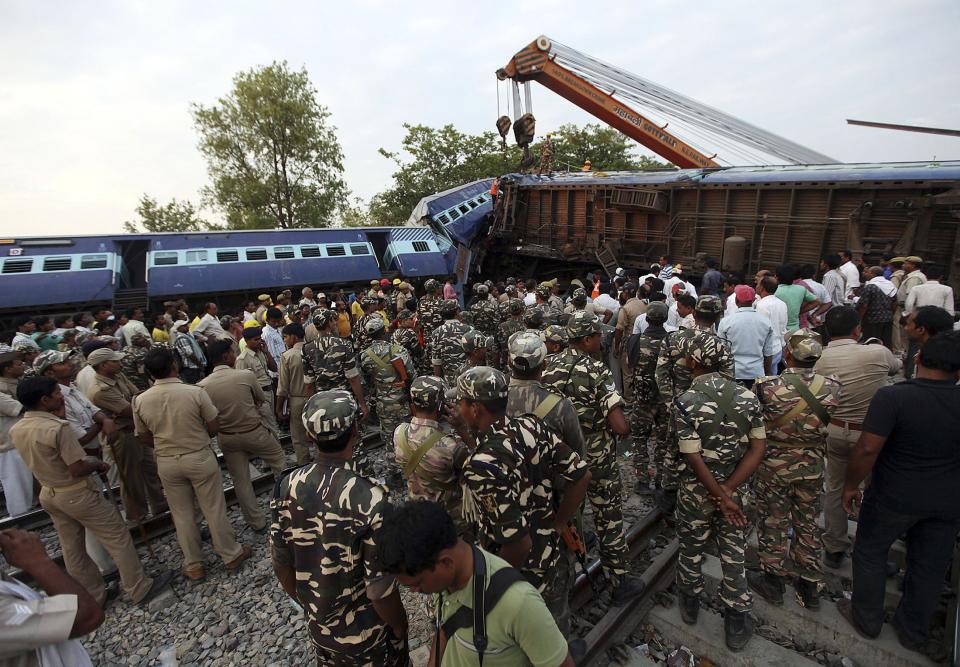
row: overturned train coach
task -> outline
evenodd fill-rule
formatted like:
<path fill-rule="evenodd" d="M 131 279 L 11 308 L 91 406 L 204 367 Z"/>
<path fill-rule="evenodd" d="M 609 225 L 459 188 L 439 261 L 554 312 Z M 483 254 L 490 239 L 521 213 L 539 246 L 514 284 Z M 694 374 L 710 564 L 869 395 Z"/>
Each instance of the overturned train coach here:
<path fill-rule="evenodd" d="M 602 267 L 610 273 L 618 266 L 645 270 L 662 255 L 668 255 L 695 278 L 705 270 L 704 258 L 717 258 L 725 271 L 750 273 L 786 262 L 815 264 L 826 254 L 848 248 L 869 265 L 879 263 L 883 254 L 916 255 L 943 266 L 956 290 L 960 283 L 960 161 L 932 163 L 900 163 L 746 167 L 640 172 L 584 172 L 543 175 L 508 174 L 497 180 L 494 199 L 483 204 L 484 224 L 462 225 L 445 211 L 433 218 L 434 228 L 442 227 L 448 236 L 475 234 L 459 251 L 459 268 L 473 275 L 566 276 Z"/>
<path fill-rule="evenodd" d="M 176 233 L 99 236 L 0 238 L 0 314 L 52 312 L 100 304 L 116 307 L 155 305 L 164 299 L 204 295 L 246 297 L 261 291 L 355 285 L 386 276 L 412 279 L 446 275 L 452 269 L 453 257 L 445 258 L 430 228 L 356 228 Z"/>

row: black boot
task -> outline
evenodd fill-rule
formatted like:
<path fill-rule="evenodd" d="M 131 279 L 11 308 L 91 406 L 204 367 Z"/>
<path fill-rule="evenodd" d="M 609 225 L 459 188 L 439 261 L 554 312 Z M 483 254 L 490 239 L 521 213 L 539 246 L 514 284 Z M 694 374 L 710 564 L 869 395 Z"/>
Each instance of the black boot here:
<path fill-rule="evenodd" d="M 783 594 L 785 589 L 785 585 L 782 579 L 777 575 L 765 572 L 747 571 L 746 575 L 749 586 L 765 600 L 777 606 L 783 606 Z"/>
<path fill-rule="evenodd" d="M 834 569 L 838 569 L 842 566 L 846 553 L 842 552 L 825 552 L 824 554 L 823 561 L 826 566 Z"/>
<path fill-rule="evenodd" d="M 794 585 L 797 595 L 798 603 L 805 608 L 816 611 L 820 609 L 820 597 L 817 583 L 801 578 L 796 578 Z"/>
<path fill-rule="evenodd" d="M 642 594 L 645 589 L 644 581 L 634 576 L 626 575 L 621 578 L 620 583 L 613 589 L 610 602 L 612 606 L 619 607 L 624 605 L 630 600 Z"/>
<path fill-rule="evenodd" d="M 700 598 L 696 595 L 690 595 L 680 592 L 679 597 L 680 610 L 682 619 L 685 623 L 692 625 L 696 624 L 700 607 Z"/>
<path fill-rule="evenodd" d="M 753 633 L 753 620 L 747 612 L 738 612 L 726 607 L 724 611 L 724 625 L 726 645 L 732 651 L 740 651 L 747 645 Z"/>

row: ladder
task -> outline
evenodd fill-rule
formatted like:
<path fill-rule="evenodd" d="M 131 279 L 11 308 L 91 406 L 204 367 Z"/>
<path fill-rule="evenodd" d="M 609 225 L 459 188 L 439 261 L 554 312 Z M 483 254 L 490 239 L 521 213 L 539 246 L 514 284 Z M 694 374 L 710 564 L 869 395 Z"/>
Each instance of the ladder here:
<path fill-rule="evenodd" d="M 595 254 L 598 261 L 604 269 L 609 278 L 613 278 L 619 265 L 617 257 L 606 241 L 596 250 Z"/>

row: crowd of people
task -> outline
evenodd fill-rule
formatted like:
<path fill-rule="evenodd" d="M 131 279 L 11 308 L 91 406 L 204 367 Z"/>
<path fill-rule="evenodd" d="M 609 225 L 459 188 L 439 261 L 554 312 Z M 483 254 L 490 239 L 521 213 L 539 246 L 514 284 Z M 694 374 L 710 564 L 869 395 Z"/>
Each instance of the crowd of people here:
<path fill-rule="evenodd" d="M 839 568 L 851 549 L 847 516 L 860 516 L 853 551 L 853 596 L 836 604 L 858 633 L 875 638 L 880 632 L 889 546 L 904 535 L 909 553 L 903 598 L 892 622 L 903 645 L 934 655 L 928 633 L 960 526 L 960 459 L 955 440 L 960 418 L 960 332 L 955 331 L 953 293 L 940 270 L 911 255 L 864 267 L 847 251 L 824 257 L 819 266 L 783 264 L 747 277 L 724 272 L 708 257 L 696 285 L 666 256 L 648 271 L 594 272 L 566 283 L 529 277 L 474 282 L 466 292 L 454 277 L 422 283 L 383 279 L 362 290 L 265 294 L 225 315 L 212 300 L 192 309 L 182 300 L 164 302 L 162 312 L 96 310 L 71 316 L 22 318 L 0 351 L 0 476 L 9 515 L 18 516 L 40 503 L 56 527 L 68 576 L 36 576 L 47 565 L 29 532 L 0 533 L 0 549 L 53 597 L 76 596 L 70 610 L 37 608 L 29 621 L 38 631 L 0 626 L 0 637 L 17 636 L 19 652 L 79 636 L 101 621 L 89 619 L 120 591 L 103 583 L 103 562 L 115 562 L 123 592 L 140 605 L 166 590 L 176 573 L 147 577 L 128 528 L 169 509 L 182 555 L 181 575 L 194 581 L 207 577 L 197 507 L 207 522 L 214 550 L 227 570 L 238 570 L 251 555 L 227 518 L 223 480 L 213 444 L 222 452 L 245 523 L 269 540 L 278 583 L 304 611 L 319 664 L 404 665 L 407 661 L 407 621 L 397 586 L 436 596 L 437 626 L 431 650 L 436 665 L 480 664 L 486 652 L 506 664 L 571 665 L 585 649 L 570 633 L 569 600 L 577 551 L 595 542 L 612 605 L 623 605 L 644 591 L 627 558 L 619 445 L 634 461 L 637 482 L 625 492 L 647 495 L 675 526 L 680 545 L 676 583 L 683 621 L 696 624 L 704 588 L 701 570 L 708 544 L 716 543 L 724 574 L 720 592 L 727 646 L 740 651 L 753 634 L 752 593 L 779 604 L 789 583 L 807 609 L 819 609 L 824 567 Z M 257 502 L 249 472 L 257 458 L 277 477 L 269 520 Z M 0 609 L 32 595 L 28 587 L 0 587 Z M 747 537 L 757 531 L 760 570 L 746 570 Z M 289 434 L 297 465 L 286 471 L 280 439 Z M 114 482 L 120 486 L 122 516 L 103 493 Z M 378 470 L 371 450 L 386 446 L 385 469 Z"/>

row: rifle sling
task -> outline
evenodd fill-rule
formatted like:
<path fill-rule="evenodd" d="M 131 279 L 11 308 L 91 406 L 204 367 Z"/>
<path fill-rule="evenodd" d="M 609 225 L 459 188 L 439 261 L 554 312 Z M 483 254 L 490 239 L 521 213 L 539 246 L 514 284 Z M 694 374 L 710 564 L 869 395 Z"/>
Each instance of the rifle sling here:
<path fill-rule="evenodd" d="M 707 439 L 713 437 L 719 430 L 725 418 L 730 418 L 735 422 L 742 435 L 747 435 L 751 429 L 749 422 L 743 415 L 737 412 L 733 403 L 735 396 L 735 384 L 729 381 L 724 388 L 723 394 L 719 394 L 711 386 L 696 387 L 717 404 L 717 411 L 712 417 L 711 421 L 706 424 L 705 433 Z"/>
<path fill-rule="evenodd" d="M 425 454 L 445 436 L 442 431 L 431 428 L 432 432 L 423 443 L 421 443 L 412 455 L 403 470 L 404 477 L 409 478 L 416 469 Z M 402 449 L 406 451 L 409 447 L 409 443 L 407 435 L 409 424 L 404 422 L 397 431 L 397 437 Z"/>
<path fill-rule="evenodd" d="M 823 387 L 825 380 L 823 376 L 815 375 L 810 387 L 793 374 L 782 374 L 782 379 L 800 394 L 801 399 L 791 410 L 772 421 L 770 425 L 772 429 L 780 428 L 799 415 L 808 407 L 815 413 L 824 426 L 829 425 L 831 417 L 821 402 L 817 399 L 815 394 Z"/>

